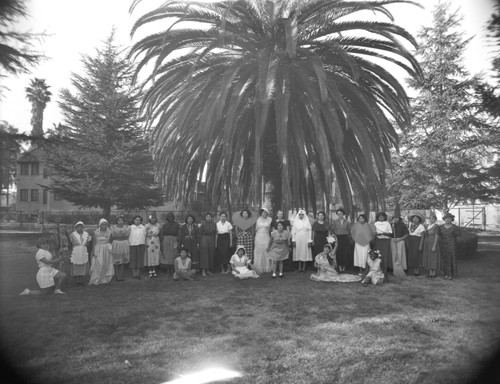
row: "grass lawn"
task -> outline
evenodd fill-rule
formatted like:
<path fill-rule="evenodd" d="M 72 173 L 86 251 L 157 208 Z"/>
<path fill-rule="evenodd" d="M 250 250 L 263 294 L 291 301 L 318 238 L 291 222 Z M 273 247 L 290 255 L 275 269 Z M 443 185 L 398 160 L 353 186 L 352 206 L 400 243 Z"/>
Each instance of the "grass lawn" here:
<path fill-rule="evenodd" d="M 184 374 L 214 366 L 227 368 L 241 373 L 242 377 L 230 381 L 235 383 L 465 383 L 473 381 L 500 343 L 500 237 L 485 238 L 476 257 L 459 261 L 459 278 L 449 282 L 441 278 L 411 277 L 382 286 L 363 288 L 361 284 L 319 283 L 308 280 L 309 274 L 288 273 L 284 279 L 272 279 L 269 275 L 250 281 L 236 281 L 227 275 L 215 275 L 192 282 L 175 282 L 162 276 L 156 279 L 128 280 L 103 286 L 67 287 L 67 295 L 17 296 L 25 287 L 36 288 L 35 235 L 15 234 L 0 234 L 0 338 L 3 357 L 30 383 L 161 383 L 175 379 Z"/>

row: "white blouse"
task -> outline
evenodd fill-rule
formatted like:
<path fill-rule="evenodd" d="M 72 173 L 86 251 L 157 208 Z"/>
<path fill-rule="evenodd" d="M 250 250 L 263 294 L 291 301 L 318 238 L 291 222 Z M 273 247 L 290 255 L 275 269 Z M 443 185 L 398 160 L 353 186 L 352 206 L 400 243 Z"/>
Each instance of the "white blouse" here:
<path fill-rule="evenodd" d="M 409 229 L 409 233 L 412 237 L 413 236 L 421 237 L 423 232 L 425 232 L 425 227 L 421 224 L 419 224 L 415 230 L 415 231 L 412 232 L 411 229 L 411 225 L 410 225 Z"/>
<path fill-rule="evenodd" d="M 146 230 L 145 226 L 141 224 L 138 226 L 134 225 L 130 225 L 129 245 L 131 246 L 135 246 L 145 244 L 146 238 Z"/>
<path fill-rule="evenodd" d="M 229 233 L 233 228 L 233 226 L 227 220 L 224 224 L 220 221 L 216 223 L 217 228 L 217 232 L 218 234 L 222 234 Z"/>

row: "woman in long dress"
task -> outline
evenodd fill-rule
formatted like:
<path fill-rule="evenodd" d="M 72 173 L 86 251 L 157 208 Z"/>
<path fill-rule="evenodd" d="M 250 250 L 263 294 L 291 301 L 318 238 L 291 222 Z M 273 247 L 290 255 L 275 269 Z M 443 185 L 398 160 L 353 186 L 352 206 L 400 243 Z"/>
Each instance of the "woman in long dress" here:
<path fill-rule="evenodd" d="M 175 216 L 172 212 L 168 212 L 166 216 L 166 221 L 163 225 L 160 233 L 161 247 L 161 253 L 160 262 L 164 267 L 166 271 L 167 275 L 174 273 L 174 261 L 178 256 L 178 238 L 179 234 L 180 226 L 175 220 Z"/>
<path fill-rule="evenodd" d="M 456 260 L 457 248 L 457 238 L 461 235 L 458 227 L 451 222 L 454 221 L 454 215 L 447 213 L 443 217 L 445 224 L 441 225 L 439 229 L 440 237 L 439 244 L 440 242 L 440 254 L 441 258 L 440 269 L 446 280 L 452 280 L 457 274 L 457 264 Z"/>
<path fill-rule="evenodd" d="M 310 276 L 310 279 L 314 281 L 325 282 L 358 282 L 362 279 L 359 276 L 347 274 L 339 274 L 336 269 L 336 252 L 338 245 L 335 241 L 335 246 L 333 250 L 330 244 L 324 245 L 322 252 L 318 254 L 315 258 L 314 266 L 318 269 L 317 273 Z"/>
<path fill-rule="evenodd" d="M 116 281 L 124 281 L 123 274 L 125 264 L 128 264 L 130 260 L 130 247 L 128 239 L 130 234 L 130 227 L 125 224 L 125 220 L 124 216 L 118 216 L 116 219 L 116 225 L 112 225 L 110 231 L 111 229 L 112 250 L 111 251 L 116 272 Z"/>
<path fill-rule="evenodd" d="M 367 222 L 367 217 L 363 214 L 358 215 L 358 220 L 356 224 L 352 225 L 350 230 L 351 236 L 355 243 L 354 252 L 354 266 L 359 268 L 361 274 L 363 273 L 366 266 L 370 249 L 370 242 L 375 238 L 376 228 L 372 224 Z"/>
<path fill-rule="evenodd" d="M 89 285 L 96 285 L 108 283 L 110 282 L 114 274 L 113 258 L 111 252 L 112 247 L 110 242 L 111 238 L 111 232 L 109 228 L 109 222 L 103 218 L 99 222 L 99 226 L 97 230 L 94 231 L 93 238 L 93 242 L 94 246 L 92 252 L 93 263 L 91 264 Z"/>
<path fill-rule="evenodd" d="M 312 255 L 315 256 L 323 252 L 324 245 L 328 244 L 327 238 L 329 233 L 329 227 L 325 221 L 326 216 L 324 212 L 321 211 L 316 214 L 317 220 L 312 224 L 313 238 L 313 242 Z"/>
<path fill-rule="evenodd" d="M 241 228 L 236 222 L 234 226 L 237 238 L 237 246 L 243 246 L 245 250 L 245 255 L 251 260 L 253 259 L 254 249 L 255 228 L 255 224 L 250 225 L 250 223 L 246 225 L 242 224 Z M 248 209 L 244 209 L 239 214 L 242 220 L 242 223 L 250 222 L 252 214 Z"/>
<path fill-rule="evenodd" d="M 425 228 L 423 224 L 425 220 L 423 216 L 417 212 L 413 214 L 409 215 L 408 219 L 411 223 L 409 229 L 408 246 L 408 250 L 407 265 L 408 271 L 413 270 L 414 276 L 420 276 L 419 270 L 422 265 L 422 252 L 421 245 L 422 235 L 425 231 Z"/>
<path fill-rule="evenodd" d="M 330 230 L 331 234 L 335 234 L 338 240 L 337 260 L 339 269 L 341 272 L 353 267 L 353 256 L 351 248 L 349 235 L 350 233 L 350 224 L 345 217 L 346 213 L 345 213 L 344 209 L 340 208 L 335 212 L 339 219 L 334 220 Z"/>
<path fill-rule="evenodd" d="M 429 217 L 429 223 L 426 227 L 425 231 L 423 235 L 423 247 L 422 266 L 430 271 L 427 277 L 432 278 L 436 278 L 436 272 L 439 267 L 440 263 L 439 234 L 439 227 L 436 222 L 437 218 L 433 213 Z"/>
<path fill-rule="evenodd" d="M 200 247 L 199 251 L 200 257 L 200 267 L 202 271 L 202 276 L 211 275 L 214 264 L 215 250 L 215 238 L 217 231 L 216 225 L 213 221 L 213 216 L 210 212 L 205 215 L 205 221 L 200 226 Z"/>
<path fill-rule="evenodd" d="M 146 244 L 145 258 L 144 262 L 145 266 L 149 267 L 149 278 L 157 277 L 156 269 L 159 265 L 160 259 L 160 246 L 161 248 L 159 233 L 160 235 L 161 227 L 159 223 L 158 223 L 155 215 L 151 215 L 147 218 L 149 222 L 145 225 L 146 233 Z"/>
<path fill-rule="evenodd" d="M 409 232 L 407 226 L 403 222 L 400 216 L 393 216 L 392 222 L 393 238 L 389 241 L 391 241 L 391 252 L 392 256 L 393 272 L 395 276 L 400 277 L 406 277 L 404 270 L 407 270 L 406 240 L 409 236 Z"/>
<path fill-rule="evenodd" d="M 72 275 L 74 276 L 75 284 L 78 285 L 84 285 L 84 279 L 87 274 L 89 257 L 87 248 L 87 244 L 90 240 L 90 236 L 91 237 L 87 231 L 84 231 L 84 224 L 82 221 L 78 221 L 75 225 L 75 231 L 70 234 L 69 237 L 72 244 L 72 250 L 70 259 L 72 264 Z"/>
<path fill-rule="evenodd" d="M 216 254 L 216 264 L 220 264 L 221 273 L 224 274 L 230 273 L 231 267 L 229 263 L 231 255 L 230 251 L 233 246 L 233 232 L 232 234 L 233 227 L 231 223 L 227 219 L 227 212 L 221 212 L 219 216 L 220 220 L 216 223 L 217 231 L 215 240 Z M 227 269 L 224 268 L 227 266 Z"/>
<path fill-rule="evenodd" d="M 179 235 L 179 241 L 180 247 L 186 249 L 191 259 L 193 269 L 198 270 L 200 269 L 199 250 L 199 228 L 195 221 L 194 215 L 188 214 L 185 220 L 185 224 L 180 228 Z"/>
<path fill-rule="evenodd" d="M 305 214 L 304 210 L 300 209 L 297 214 L 294 220 L 291 231 L 292 233 L 293 261 L 298 263 L 298 272 L 305 272 L 307 262 L 312 260 L 312 251 L 311 249 L 313 240 L 312 237 L 312 227 L 307 216 Z"/>
<path fill-rule="evenodd" d="M 268 256 L 266 250 L 269 244 L 270 236 L 270 230 L 272 219 L 268 215 L 268 210 L 264 208 L 259 211 L 259 217 L 256 223 L 256 232 L 254 250 L 254 259 L 253 264 L 255 271 L 259 274 L 270 272 L 272 271 L 272 265 L 271 261 Z"/>
<path fill-rule="evenodd" d="M 382 271 L 387 278 L 387 269 L 393 269 L 391 247 L 390 241 L 392 236 L 392 228 L 391 224 L 387 220 L 387 214 L 384 212 L 379 212 L 376 216 L 377 220 L 374 225 L 375 225 L 376 230 L 375 249 L 380 252 L 381 258 Z"/>
<path fill-rule="evenodd" d="M 271 236 L 267 250 L 267 254 L 273 263 L 273 272 L 272 277 L 275 278 L 277 268 L 279 271 L 279 278 L 283 277 L 283 261 L 288 259 L 289 253 L 289 244 L 291 236 L 289 232 L 285 230 L 283 222 L 277 222 L 277 229 L 272 232 Z"/>

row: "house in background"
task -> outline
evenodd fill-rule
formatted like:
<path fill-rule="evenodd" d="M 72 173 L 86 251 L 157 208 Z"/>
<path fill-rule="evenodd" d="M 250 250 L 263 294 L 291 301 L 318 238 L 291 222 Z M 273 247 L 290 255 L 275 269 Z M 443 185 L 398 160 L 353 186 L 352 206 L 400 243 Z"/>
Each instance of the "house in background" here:
<path fill-rule="evenodd" d="M 17 160 L 17 209 L 25 214 L 36 215 L 42 212 L 65 211 L 71 211 L 78 210 L 79 207 L 61 198 L 61 196 L 49 190 L 51 182 L 46 164 L 47 154 L 45 150 L 34 144 L 24 152 L 20 154 Z"/>

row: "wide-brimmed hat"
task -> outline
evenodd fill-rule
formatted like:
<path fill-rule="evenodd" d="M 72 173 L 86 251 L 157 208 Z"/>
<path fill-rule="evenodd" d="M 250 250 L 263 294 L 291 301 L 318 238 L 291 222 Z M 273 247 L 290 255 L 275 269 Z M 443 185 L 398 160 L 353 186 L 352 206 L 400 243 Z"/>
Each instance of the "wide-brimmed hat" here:
<path fill-rule="evenodd" d="M 448 212 L 447 213 L 443 215 L 443 220 L 445 220 L 447 218 L 451 218 L 452 221 L 454 221 L 455 217 L 454 215 Z"/>
<path fill-rule="evenodd" d="M 408 221 L 412 222 L 413 217 L 415 217 L 415 216 L 419 218 L 420 222 L 421 223 L 425 222 L 425 218 L 422 214 L 418 213 L 410 213 L 412 214 L 408 215 Z"/>

